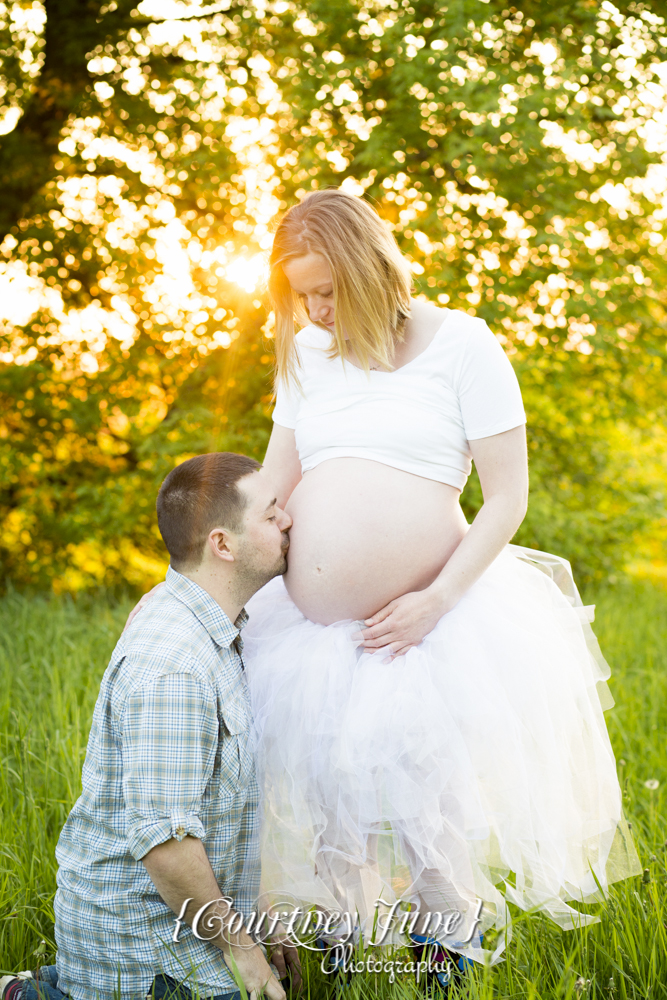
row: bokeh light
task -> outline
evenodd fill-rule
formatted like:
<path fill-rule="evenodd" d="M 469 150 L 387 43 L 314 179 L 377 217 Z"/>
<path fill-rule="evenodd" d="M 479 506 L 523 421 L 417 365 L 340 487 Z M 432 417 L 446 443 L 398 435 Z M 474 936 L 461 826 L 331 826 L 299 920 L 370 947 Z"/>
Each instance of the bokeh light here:
<path fill-rule="evenodd" d="M 266 282 L 268 275 L 268 266 L 266 256 L 262 254 L 257 254 L 249 258 L 240 256 L 233 258 L 227 266 L 218 268 L 216 274 L 237 285 L 246 292 L 254 291 Z"/>

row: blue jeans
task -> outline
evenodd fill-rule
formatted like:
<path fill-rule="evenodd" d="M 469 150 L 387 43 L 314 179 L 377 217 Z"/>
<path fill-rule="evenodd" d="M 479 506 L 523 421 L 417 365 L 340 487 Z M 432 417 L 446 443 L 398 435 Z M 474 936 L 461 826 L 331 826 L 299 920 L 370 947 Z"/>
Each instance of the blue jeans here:
<path fill-rule="evenodd" d="M 38 980 L 25 980 L 21 994 L 21 1000 L 68 1000 L 67 996 L 57 986 L 58 979 L 56 965 L 40 967 Z M 155 978 L 147 996 L 153 1000 L 192 1000 L 193 995 L 190 989 L 184 985 L 163 974 L 159 974 Z M 218 995 L 210 1000 L 241 1000 L 241 994 L 237 991 Z"/>

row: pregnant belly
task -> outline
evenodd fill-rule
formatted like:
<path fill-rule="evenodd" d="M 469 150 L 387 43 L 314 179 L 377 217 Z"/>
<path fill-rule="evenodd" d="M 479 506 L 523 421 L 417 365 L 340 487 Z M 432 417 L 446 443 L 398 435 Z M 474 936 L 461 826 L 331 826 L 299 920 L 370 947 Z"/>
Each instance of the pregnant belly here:
<path fill-rule="evenodd" d="M 307 618 L 323 624 L 367 618 L 400 595 L 427 587 L 436 577 L 468 529 L 459 504 L 459 490 L 366 459 L 345 458 L 328 460 L 306 474 L 293 492 L 286 507 L 293 521 L 285 582 L 291 598 Z"/>

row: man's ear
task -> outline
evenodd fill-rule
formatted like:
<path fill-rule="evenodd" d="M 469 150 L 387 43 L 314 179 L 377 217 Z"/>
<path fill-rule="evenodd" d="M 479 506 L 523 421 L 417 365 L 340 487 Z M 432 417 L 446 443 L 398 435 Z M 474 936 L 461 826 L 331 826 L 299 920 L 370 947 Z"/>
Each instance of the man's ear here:
<path fill-rule="evenodd" d="M 209 534 L 207 541 L 207 545 L 210 552 L 213 557 L 228 562 L 234 562 L 235 558 L 230 544 L 231 540 L 231 536 L 229 532 L 222 528 L 213 528 Z"/>

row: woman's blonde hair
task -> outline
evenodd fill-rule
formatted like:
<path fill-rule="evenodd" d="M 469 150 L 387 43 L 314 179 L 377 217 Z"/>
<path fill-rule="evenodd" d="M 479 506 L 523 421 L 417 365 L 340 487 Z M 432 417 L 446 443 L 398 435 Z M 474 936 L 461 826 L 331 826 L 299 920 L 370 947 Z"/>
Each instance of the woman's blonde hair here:
<path fill-rule="evenodd" d="M 352 349 L 356 360 L 367 371 L 372 361 L 391 369 L 395 343 L 403 339 L 403 326 L 410 313 L 411 274 L 408 261 L 401 253 L 392 234 L 374 209 L 366 202 L 339 189 L 326 189 L 312 193 L 287 211 L 277 229 L 270 258 L 269 289 L 275 313 L 277 378 L 298 381 L 295 343 L 295 321 L 306 326 L 310 321 L 304 306 L 292 290 L 282 268 L 288 261 L 312 253 L 320 254 L 329 264 L 332 277 L 335 318 L 334 342 L 329 356 L 345 358 Z"/>

